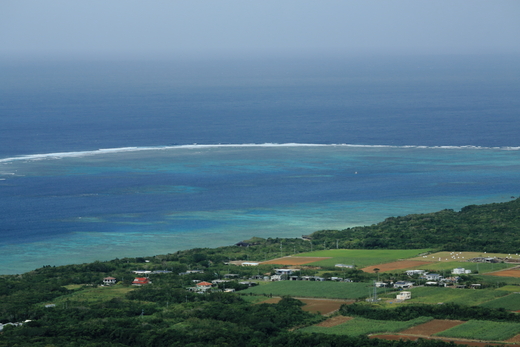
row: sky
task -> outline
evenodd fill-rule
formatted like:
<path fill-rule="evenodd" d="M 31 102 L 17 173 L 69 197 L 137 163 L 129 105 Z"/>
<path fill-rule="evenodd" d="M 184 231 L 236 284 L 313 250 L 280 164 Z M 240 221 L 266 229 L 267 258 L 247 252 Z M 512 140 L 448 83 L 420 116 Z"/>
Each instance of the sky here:
<path fill-rule="evenodd" d="M 184 1 L 100 0 L 81 1 L 59 0 L 18 0 L 0 2 L 0 55 L 4 57 L 27 57 L 35 59 L 46 57 L 150 57 L 193 55 L 197 56 L 255 54 L 311 54 L 340 53 L 344 54 L 373 53 L 406 54 L 465 54 L 520 53 L 520 0 L 485 1 L 479 0 L 400 0 L 392 1 L 354 0 L 188 0 Z"/>

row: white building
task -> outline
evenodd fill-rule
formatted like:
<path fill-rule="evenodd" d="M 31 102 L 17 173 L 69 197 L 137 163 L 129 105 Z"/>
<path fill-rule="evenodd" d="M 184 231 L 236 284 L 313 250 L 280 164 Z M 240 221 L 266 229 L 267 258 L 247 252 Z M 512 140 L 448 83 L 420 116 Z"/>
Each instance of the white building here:
<path fill-rule="evenodd" d="M 411 299 L 411 292 L 407 291 L 403 291 L 398 294 L 397 293 L 396 299 L 398 300 L 402 300 L 402 301 L 406 300 Z"/>
<path fill-rule="evenodd" d="M 464 268 L 455 268 L 454 270 L 453 268 L 452 274 L 470 274 L 471 272 L 471 270 L 467 270 Z"/>

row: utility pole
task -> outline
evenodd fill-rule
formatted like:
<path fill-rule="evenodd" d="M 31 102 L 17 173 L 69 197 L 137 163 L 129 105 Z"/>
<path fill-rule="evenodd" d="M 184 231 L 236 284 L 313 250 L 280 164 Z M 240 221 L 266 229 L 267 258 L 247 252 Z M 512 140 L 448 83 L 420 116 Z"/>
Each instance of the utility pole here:
<path fill-rule="evenodd" d="M 338 246 L 338 240 L 336 240 L 336 249 L 340 248 Z"/>

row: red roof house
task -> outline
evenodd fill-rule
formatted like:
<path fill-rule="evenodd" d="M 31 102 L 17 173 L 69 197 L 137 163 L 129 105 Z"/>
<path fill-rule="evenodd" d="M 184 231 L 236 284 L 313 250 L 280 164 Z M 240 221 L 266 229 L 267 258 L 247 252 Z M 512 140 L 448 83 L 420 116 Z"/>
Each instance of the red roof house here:
<path fill-rule="evenodd" d="M 196 284 L 197 288 L 211 288 L 212 284 L 213 283 L 205 282 L 200 282 Z"/>
<path fill-rule="evenodd" d="M 132 285 L 140 286 L 141 285 L 150 284 L 151 282 L 148 278 L 142 277 L 138 277 L 137 279 L 136 277 L 132 283 Z"/>

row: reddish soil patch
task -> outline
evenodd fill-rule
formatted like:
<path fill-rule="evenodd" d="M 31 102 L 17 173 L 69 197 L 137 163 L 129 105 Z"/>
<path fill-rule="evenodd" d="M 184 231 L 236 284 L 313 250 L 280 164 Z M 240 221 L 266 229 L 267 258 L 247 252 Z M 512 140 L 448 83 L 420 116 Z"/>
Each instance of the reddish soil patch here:
<path fill-rule="evenodd" d="M 440 340 L 446 342 L 452 342 L 456 344 L 471 346 L 479 347 L 492 346 L 503 346 L 505 345 L 500 343 L 480 342 L 464 340 L 455 340 L 447 338 L 436 338 L 436 340 Z M 408 340 L 415 341 L 422 338 L 430 340 L 434 340 L 432 338 L 428 338 L 416 336 L 406 335 L 372 335 L 368 338 L 375 338 L 389 340 Z"/>
<path fill-rule="evenodd" d="M 402 260 L 404 261 L 399 261 L 388 263 L 371 266 L 363 268 L 362 271 L 366 272 L 373 273 L 375 268 L 379 268 L 381 273 L 382 272 L 404 269 L 408 268 L 417 267 L 423 265 L 431 264 L 431 262 L 424 261 L 410 260 Z"/>
<path fill-rule="evenodd" d="M 448 329 L 464 323 L 463 321 L 453 320 L 432 320 L 432 321 L 419 325 L 412 327 L 401 332 L 403 334 L 430 336 L 434 334 Z"/>
<path fill-rule="evenodd" d="M 300 265 L 307 264 L 327 259 L 330 259 L 330 257 L 282 257 L 284 258 L 280 258 L 262 262 L 262 264 L 268 264 L 289 265 Z"/>
<path fill-rule="evenodd" d="M 505 341 L 505 342 L 512 343 L 520 343 L 520 335 L 517 335 L 513 337 Z"/>
<path fill-rule="evenodd" d="M 336 326 L 340 324 L 344 323 L 354 318 L 352 317 L 340 316 L 336 316 L 327 320 L 315 325 L 315 326 L 322 327 L 331 327 Z"/>
<path fill-rule="evenodd" d="M 324 299 L 318 299 L 296 298 L 306 304 L 301 308 L 305 311 L 316 313 L 320 312 L 323 315 L 327 315 L 332 313 L 338 310 L 342 304 L 352 304 L 354 301 Z M 263 303 L 278 303 L 282 298 L 276 297 L 260 302 Z"/>
<path fill-rule="evenodd" d="M 498 276 L 505 277 L 509 277 L 520 278 L 520 268 L 516 267 L 514 268 L 508 269 L 495 272 L 491 273 L 486 273 L 486 275 Z"/>

